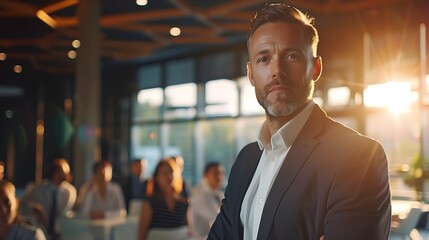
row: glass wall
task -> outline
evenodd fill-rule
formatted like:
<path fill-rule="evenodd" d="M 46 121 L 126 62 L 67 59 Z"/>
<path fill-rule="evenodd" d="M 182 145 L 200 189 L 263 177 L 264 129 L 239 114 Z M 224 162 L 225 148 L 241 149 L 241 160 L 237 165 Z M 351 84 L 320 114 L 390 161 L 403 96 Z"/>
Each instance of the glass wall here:
<path fill-rule="evenodd" d="M 242 68 L 233 70 L 234 62 L 244 62 L 243 58 L 244 54 L 218 53 L 193 59 L 175 60 L 155 69 L 165 69 L 163 73 L 157 73 L 152 66 L 148 70 L 157 76 L 161 76 L 160 83 L 142 87 L 136 96 L 131 129 L 132 143 L 131 150 L 133 157 L 147 157 L 152 168 L 161 157 L 175 155 L 183 155 L 185 162 L 183 176 L 193 185 L 200 181 L 205 164 L 210 161 L 218 161 L 225 165 L 227 177 L 240 149 L 249 143 L 257 140 L 260 127 L 264 120 L 264 111 L 256 100 L 254 90 Z M 359 90 L 347 85 L 347 81 L 341 81 L 344 85 L 328 85 L 316 89 L 317 102 L 336 120 L 353 129 L 362 129 L 362 133 L 379 141 L 385 149 L 389 160 L 393 195 L 410 195 L 414 194 L 410 186 L 404 184 L 404 174 L 411 167 L 420 147 L 420 114 L 416 95 L 415 78 L 396 82 L 372 83 Z M 209 70 L 210 64 L 219 64 L 224 67 L 214 67 L 206 74 L 203 70 Z M 158 78 L 144 75 L 146 79 Z M 224 75 L 221 70 L 228 67 Z M 224 60 L 228 63 L 226 67 Z"/>

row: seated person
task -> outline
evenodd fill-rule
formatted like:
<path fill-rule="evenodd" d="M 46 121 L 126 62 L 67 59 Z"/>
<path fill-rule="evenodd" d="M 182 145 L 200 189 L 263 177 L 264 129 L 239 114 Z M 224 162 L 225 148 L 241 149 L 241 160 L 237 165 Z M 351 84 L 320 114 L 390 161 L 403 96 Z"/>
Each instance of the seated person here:
<path fill-rule="evenodd" d="M 79 193 L 84 195 L 79 197 L 83 200 L 80 204 L 80 213 L 84 216 L 93 219 L 99 219 L 117 217 L 124 217 L 126 214 L 124 198 L 120 187 L 118 184 L 111 182 L 112 176 L 112 166 L 110 162 L 106 160 L 102 160 L 95 163 L 93 169 L 93 176 L 90 181 L 83 186 L 84 190 Z"/>
<path fill-rule="evenodd" d="M 206 164 L 203 178 L 200 184 L 193 189 L 191 201 L 192 205 L 191 210 L 194 230 L 196 239 L 207 239 L 208 234 L 212 225 L 216 218 L 216 217 L 220 210 L 221 202 L 224 196 L 224 194 L 221 189 L 224 178 L 224 168 L 220 162 L 210 162 Z"/>
<path fill-rule="evenodd" d="M 188 210 L 188 199 L 181 196 L 182 188 L 183 184 L 175 184 L 175 171 L 180 171 L 174 161 L 163 159 L 158 164 L 155 169 L 153 176 L 149 182 L 147 188 L 146 195 L 143 201 L 139 222 L 139 240 L 146 240 L 150 229 L 171 228 L 184 227 L 188 226 L 187 212 Z"/>
<path fill-rule="evenodd" d="M 49 238 L 54 238 L 58 237 L 60 233 L 59 224 L 59 219 L 61 215 L 72 209 L 73 206 L 76 200 L 76 188 L 68 182 L 67 179 L 70 174 L 70 167 L 66 160 L 62 158 L 53 159 L 50 169 L 51 176 L 50 180 L 44 180 L 43 183 L 30 185 L 25 190 L 20 203 L 20 213 L 28 220 L 37 226 L 41 227 Z"/>
<path fill-rule="evenodd" d="M 28 225 L 24 223 L 19 219 L 18 212 L 18 200 L 16 197 L 16 191 L 15 187 L 11 182 L 4 180 L 0 180 L 0 239 L 7 240 L 47 240 L 42 230 L 33 226 Z"/>
<path fill-rule="evenodd" d="M 142 200 L 143 196 L 145 195 L 146 187 L 146 180 L 145 172 L 147 165 L 147 159 L 134 159 L 130 164 L 130 173 L 125 179 L 121 181 L 121 186 L 124 196 L 127 211 L 129 211 L 129 205 L 131 200 L 134 199 Z"/>

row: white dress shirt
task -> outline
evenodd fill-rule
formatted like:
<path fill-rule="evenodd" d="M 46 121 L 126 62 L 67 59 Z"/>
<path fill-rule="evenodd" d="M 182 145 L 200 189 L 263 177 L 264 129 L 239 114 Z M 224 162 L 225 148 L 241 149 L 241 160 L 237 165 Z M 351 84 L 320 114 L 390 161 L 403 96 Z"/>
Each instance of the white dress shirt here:
<path fill-rule="evenodd" d="M 126 215 L 125 204 L 124 198 L 120 187 L 117 183 L 107 182 L 106 193 L 105 199 L 101 197 L 98 187 L 94 184 L 87 190 L 83 198 L 81 205 L 81 212 L 83 216 L 88 217 L 90 216 L 91 211 L 97 211 L 104 212 L 106 218 L 123 217 Z"/>
<path fill-rule="evenodd" d="M 64 180 L 57 188 L 50 180 L 45 180 L 39 184 L 29 184 L 26 189 L 20 201 L 20 213 L 28 220 L 32 223 L 43 228 L 43 226 L 38 225 L 35 221 L 34 210 L 33 212 L 32 206 L 36 203 L 40 204 L 48 215 L 52 211 L 51 209 L 53 205 L 52 194 L 56 188 L 56 216 L 55 223 L 54 227 L 56 232 L 60 232 L 59 223 L 59 217 L 63 214 L 72 209 L 75 203 L 77 195 L 76 188 L 71 184 Z"/>
<path fill-rule="evenodd" d="M 240 217 L 244 227 L 244 240 L 252 240 L 257 238 L 259 227 L 264 206 L 273 183 L 283 162 L 286 157 L 289 150 L 311 113 L 314 106 L 314 102 L 310 102 L 300 113 L 282 127 L 274 134 L 271 137 L 266 122 L 262 125 L 258 142 L 259 146 L 263 152 L 252 180 L 243 200 L 241 208 Z"/>
<path fill-rule="evenodd" d="M 191 200 L 191 209 L 192 217 L 195 239 L 207 239 L 210 228 L 219 212 L 220 208 L 220 201 L 224 198 L 224 193 L 219 190 L 213 190 L 204 179 L 201 183 L 193 189 Z"/>

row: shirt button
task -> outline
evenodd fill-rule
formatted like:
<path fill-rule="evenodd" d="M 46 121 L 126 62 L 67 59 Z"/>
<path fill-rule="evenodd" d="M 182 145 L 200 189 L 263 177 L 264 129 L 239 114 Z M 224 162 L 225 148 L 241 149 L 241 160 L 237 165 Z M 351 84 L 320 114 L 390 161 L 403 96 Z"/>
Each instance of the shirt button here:
<path fill-rule="evenodd" d="M 259 199 L 260 203 L 263 203 L 265 201 L 263 200 L 265 199 L 261 198 Z"/>

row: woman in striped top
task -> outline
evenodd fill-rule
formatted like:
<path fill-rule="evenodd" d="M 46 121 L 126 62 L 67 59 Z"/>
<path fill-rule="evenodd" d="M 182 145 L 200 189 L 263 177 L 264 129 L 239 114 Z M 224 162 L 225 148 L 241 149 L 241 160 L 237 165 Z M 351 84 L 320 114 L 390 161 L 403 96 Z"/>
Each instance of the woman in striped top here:
<path fill-rule="evenodd" d="M 148 181 L 146 189 L 146 196 L 143 201 L 142 208 L 140 215 L 139 226 L 139 240 L 146 240 L 149 232 L 152 229 L 173 229 L 188 226 L 187 212 L 188 210 L 188 199 L 180 195 L 183 184 L 176 184 L 178 176 L 174 171 L 178 171 L 178 167 L 175 162 L 168 159 L 162 159 L 156 167 L 153 177 Z"/>

